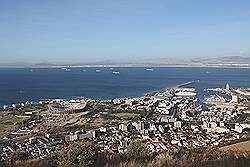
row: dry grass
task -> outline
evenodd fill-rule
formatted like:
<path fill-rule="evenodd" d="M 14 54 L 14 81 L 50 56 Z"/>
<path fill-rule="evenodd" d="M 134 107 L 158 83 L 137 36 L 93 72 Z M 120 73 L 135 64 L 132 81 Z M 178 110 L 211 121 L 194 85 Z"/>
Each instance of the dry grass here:
<path fill-rule="evenodd" d="M 248 141 L 246 141 L 230 145 L 226 146 L 220 148 L 220 150 L 227 151 L 244 152 L 250 152 L 250 140 Z"/>

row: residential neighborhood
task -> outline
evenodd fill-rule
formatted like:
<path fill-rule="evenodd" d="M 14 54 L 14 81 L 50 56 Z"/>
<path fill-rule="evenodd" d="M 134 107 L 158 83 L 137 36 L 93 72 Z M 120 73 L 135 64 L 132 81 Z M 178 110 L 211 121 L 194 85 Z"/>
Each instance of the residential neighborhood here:
<path fill-rule="evenodd" d="M 203 99 L 199 99 L 194 88 L 183 87 L 183 86 L 149 93 L 137 98 L 126 98 L 107 100 L 95 100 L 83 97 L 81 98 L 68 100 L 58 99 L 36 102 L 29 102 L 18 104 L 6 105 L 2 107 L 3 113 L 23 118 L 12 131 L 1 136 L 0 145 L 0 155 L 1 161 L 5 161 L 14 151 L 19 150 L 27 152 L 30 159 L 45 159 L 49 154 L 59 152 L 63 147 L 69 143 L 77 141 L 92 141 L 98 145 L 101 151 L 111 155 L 126 152 L 128 147 L 129 143 L 135 140 L 139 140 L 146 144 L 150 151 L 159 154 L 167 152 L 173 152 L 181 148 L 189 149 L 216 146 L 220 147 L 236 141 L 243 141 L 249 139 L 250 119 L 249 96 L 244 96 L 228 86 L 222 89 L 213 89 L 211 95 Z"/>

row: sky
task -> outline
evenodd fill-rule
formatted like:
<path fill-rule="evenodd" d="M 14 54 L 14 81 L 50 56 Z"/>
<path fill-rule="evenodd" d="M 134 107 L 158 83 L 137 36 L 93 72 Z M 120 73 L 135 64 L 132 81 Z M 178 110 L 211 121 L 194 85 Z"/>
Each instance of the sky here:
<path fill-rule="evenodd" d="M 239 55 L 249 55 L 250 51 L 250 0 L 0 0 L 0 63 L 14 63 L 18 62 L 33 63 L 80 63 L 105 61 L 126 62 L 163 58 L 191 59 L 197 57 L 209 57 Z"/>

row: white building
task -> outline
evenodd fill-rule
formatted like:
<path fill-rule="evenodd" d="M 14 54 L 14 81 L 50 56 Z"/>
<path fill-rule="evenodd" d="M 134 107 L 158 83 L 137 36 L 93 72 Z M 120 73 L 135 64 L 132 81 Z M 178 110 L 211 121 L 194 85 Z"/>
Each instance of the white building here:
<path fill-rule="evenodd" d="M 211 128 L 216 128 L 217 126 L 216 122 L 209 122 L 208 127 Z"/>
<path fill-rule="evenodd" d="M 238 96 L 236 95 L 232 95 L 232 99 L 231 102 L 234 103 L 238 103 L 239 99 L 238 101 Z"/>
<path fill-rule="evenodd" d="M 181 121 L 175 121 L 174 123 L 174 127 L 179 128 L 181 128 Z"/>
<path fill-rule="evenodd" d="M 128 131 L 128 125 L 126 124 L 119 124 L 119 128 L 118 126 L 119 130 L 124 131 L 126 131 L 124 132 Z"/>
<path fill-rule="evenodd" d="M 235 129 L 234 130 L 239 133 L 242 133 L 243 131 L 243 129 L 242 125 L 241 125 L 238 123 L 235 124 Z"/>
<path fill-rule="evenodd" d="M 140 122 L 133 122 L 132 124 L 135 128 L 136 130 L 141 131 L 139 130 L 144 130 L 145 129 L 145 125 L 143 121 L 138 121 Z"/>

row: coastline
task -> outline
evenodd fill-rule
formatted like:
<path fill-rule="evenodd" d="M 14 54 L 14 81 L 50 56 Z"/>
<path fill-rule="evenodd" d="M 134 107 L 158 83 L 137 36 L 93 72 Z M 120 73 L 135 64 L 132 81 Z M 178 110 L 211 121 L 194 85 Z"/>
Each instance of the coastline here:
<path fill-rule="evenodd" d="M 85 98 L 95 100 L 106 100 L 119 99 L 134 98 L 138 98 L 148 95 L 158 92 L 159 92 L 169 89 L 173 89 L 180 88 L 187 85 L 194 83 L 196 81 L 191 81 L 187 82 L 173 86 L 167 87 L 165 87 L 161 89 L 151 91 L 143 93 L 143 95 L 132 97 L 128 97 L 112 98 L 106 98 L 102 99 L 96 98 L 91 98 L 83 96 L 79 96 L 75 97 L 73 96 L 70 98 L 60 98 L 58 99 L 66 100 L 82 98 Z M 40 102 L 41 101 L 46 101 L 56 99 L 58 98 L 49 98 L 47 99 L 43 99 L 36 101 L 31 100 L 30 102 L 34 103 L 35 104 Z M 2 107 L 6 105 L 9 106 L 14 105 L 12 104 L 17 105 L 22 103 L 26 103 L 24 101 L 22 102 L 17 102 L 9 104 L 0 104 L 0 107 Z"/>
<path fill-rule="evenodd" d="M 250 68 L 250 64 L 207 64 L 98 64 L 90 65 L 92 64 L 88 64 L 84 65 L 43 65 L 19 65 L 0 65 L 0 68 L 32 68 L 36 69 L 43 68 L 84 68 L 127 68 L 139 68 L 137 67 L 146 68 L 155 68 L 174 67 L 183 68 L 187 67 L 192 68 L 245 68 L 249 69 Z"/>
<path fill-rule="evenodd" d="M 188 69 L 175 68 L 155 69 L 149 72 L 142 68 L 134 69 L 129 67 L 126 69 L 114 69 L 120 71 L 120 75 L 113 75 L 112 70 L 103 68 L 103 73 L 96 73 L 94 69 L 86 69 L 87 72 L 82 72 L 82 69 L 72 69 L 71 72 L 65 72 L 60 69 L 53 70 L 47 69 L 43 70 L 23 69 L 10 70 L 6 69 L 0 70 L 3 80 L 1 89 L 2 91 L 0 97 L 0 106 L 19 103 L 29 101 L 44 101 L 48 99 L 55 99 L 60 98 L 68 100 L 77 98 L 81 96 L 88 97 L 92 99 L 96 99 L 105 100 L 119 98 L 137 98 L 153 92 L 160 91 L 165 89 L 178 88 L 195 82 L 198 84 L 191 85 L 196 87 L 199 93 L 206 88 L 222 87 L 229 81 L 228 78 L 234 78 L 234 76 L 239 74 L 241 78 L 236 78 L 235 83 L 232 83 L 232 86 L 239 87 L 248 87 L 248 85 L 244 82 L 249 80 L 248 76 L 250 71 L 247 69 L 232 70 L 230 69 L 226 70 L 214 69 L 204 69 L 186 68 Z M 17 82 L 16 76 L 20 77 L 20 84 L 8 84 Z M 102 88 L 102 82 L 98 81 L 103 81 L 105 88 Z M 57 80 L 61 81 L 58 87 Z M 29 81 L 29 85 L 23 83 Z M 74 89 L 70 85 L 75 85 Z M 201 80 L 200 84 L 196 81 Z M 48 90 L 48 93 L 44 91 L 41 90 Z M 138 71 L 138 74 L 132 73 Z M 49 76 L 49 79 L 43 78 Z M 128 88 L 128 90 L 124 90 L 124 88 Z M 89 77 L 86 80 L 85 76 Z M 72 78 L 75 79 L 72 83 Z M 223 78 L 225 74 L 227 77 Z M 197 88 L 201 86 L 201 89 Z M 36 89 L 36 95 L 34 92 Z"/>
<path fill-rule="evenodd" d="M 165 87 L 161 89 L 153 91 L 151 91 L 144 93 L 144 97 L 146 95 L 148 95 L 158 92 L 164 91 L 170 89 L 174 89 L 181 88 L 182 87 L 193 83 L 197 81 L 188 81 L 190 82 L 186 82 L 181 84 L 174 85 L 176 86 Z"/>

